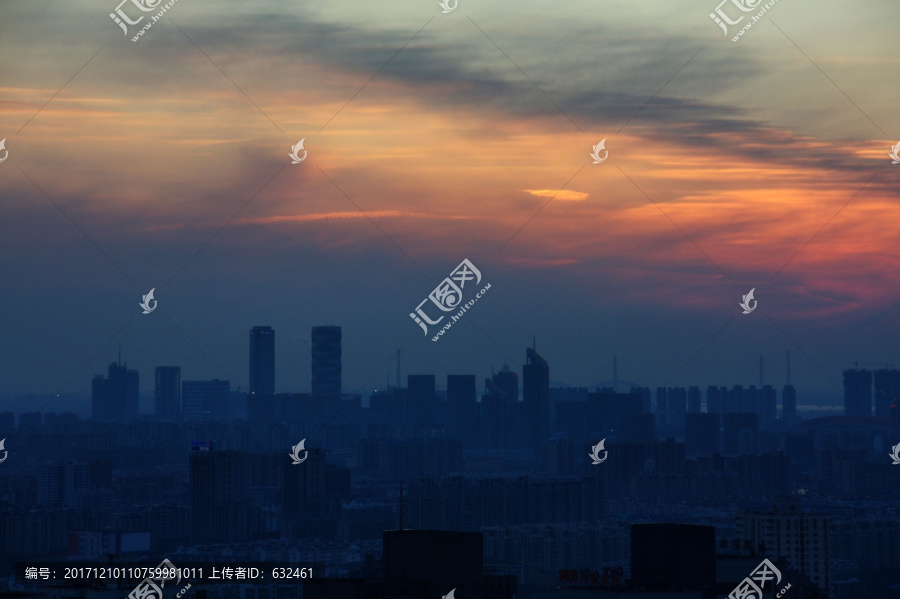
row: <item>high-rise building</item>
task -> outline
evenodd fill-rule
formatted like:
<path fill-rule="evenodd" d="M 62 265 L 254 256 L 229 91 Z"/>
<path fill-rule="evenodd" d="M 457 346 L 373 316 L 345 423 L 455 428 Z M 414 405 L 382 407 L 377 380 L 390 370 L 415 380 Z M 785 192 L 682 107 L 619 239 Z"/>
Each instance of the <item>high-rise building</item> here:
<path fill-rule="evenodd" d="M 656 390 L 656 414 L 660 415 L 668 413 L 668 409 L 667 390 L 665 387 L 658 387 Z"/>
<path fill-rule="evenodd" d="M 74 506 L 79 493 L 86 492 L 90 487 L 90 469 L 87 463 L 72 461 L 66 462 L 48 462 L 41 465 L 37 473 L 37 501 L 39 505 L 50 506 Z"/>
<path fill-rule="evenodd" d="M 519 386 L 517 373 L 511 370 L 507 364 L 504 364 L 499 372 L 493 374 L 492 381 L 501 389 L 506 400 L 511 403 L 517 402 L 519 398 Z"/>
<path fill-rule="evenodd" d="M 527 422 L 526 428 L 529 432 L 529 440 L 532 447 L 539 450 L 549 436 L 549 391 L 550 385 L 548 362 L 532 348 L 527 348 L 526 355 L 526 363 L 523 367 L 523 400 Z"/>
<path fill-rule="evenodd" d="M 112 421 L 121 421 L 136 417 L 139 411 L 139 375 L 137 370 L 127 370 L 127 364 L 119 363 L 111 363 L 108 368 L 108 376 L 96 375 L 92 382 L 92 416 L 95 420 Z"/>
<path fill-rule="evenodd" d="M 318 326 L 312 328 L 312 396 L 318 396 L 339 397 L 341 393 L 342 352 L 341 348 L 342 332 L 340 326 Z"/>
<path fill-rule="evenodd" d="M 758 401 L 757 401 L 761 424 L 762 428 L 767 429 L 773 429 L 777 416 L 777 399 L 776 390 L 770 385 L 764 385 L 757 393 Z"/>
<path fill-rule="evenodd" d="M 475 375 L 447 375 L 447 401 L 453 422 L 453 432 L 456 437 L 467 444 L 472 444 L 477 440 L 478 432 L 475 426 L 477 411 L 477 388 Z"/>
<path fill-rule="evenodd" d="M 709 413 L 716 413 L 720 414 L 725 412 L 725 405 L 727 390 L 724 386 L 721 388 L 713 385 L 708 387 L 707 391 L 706 412 Z"/>
<path fill-rule="evenodd" d="M 155 414 L 157 419 L 171 421 L 179 420 L 181 413 L 181 369 L 177 366 L 160 366 L 155 369 Z"/>
<path fill-rule="evenodd" d="M 753 550 L 762 555 L 770 555 L 782 557 L 789 566 L 804 573 L 821 589 L 828 591 L 831 587 L 830 564 L 831 553 L 830 530 L 830 517 L 823 514 L 803 513 L 795 500 L 791 499 L 778 502 L 771 512 L 747 512 L 737 514 L 735 524 L 737 536 L 749 542 Z"/>
<path fill-rule="evenodd" d="M 867 370 L 853 369 L 843 371 L 844 383 L 844 406 L 845 415 L 850 416 L 856 416 L 871 417 L 872 413 L 872 372 Z"/>
<path fill-rule="evenodd" d="M 685 388 L 682 387 L 678 388 L 668 388 L 668 412 L 677 415 L 684 415 L 687 410 L 687 392 Z"/>
<path fill-rule="evenodd" d="M 421 425 L 434 422 L 437 409 L 436 386 L 435 375 L 417 375 L 409 374 L 407 378 L 407 390 L 408 412 L 414 424 Z"/>
<path fill-rule="evenodd" d="M 685 452 L 691 454 L 715 454 L 720 452 L 720 415 L 716 413 L 702 413 L 700 414 L 686 414 L 685 419 Z"/>
<path fill-rule="evenodd" d="M 755 454 L 758 448 L 759 428 L 759 413 L 724 413 L 723 418 L 724 440 L 724 455 Z"/>
<path fill-rule="evenodd" d="M 249 333 L 249 394 L 271 395 L 275 393 L 275 332 L 270 326 L 254 326 Z"/>
<path fill-rule="evenodd" d="M 900 397 L 900 370 L 892 369 L 879 369 L 874 372 L 874 392 L 875 416 L 879 419 L 886 420 L 890 420 L 890 408 Z"/>
<path fill-rule="evenodd" d="M 789 425 L 797 420 L 797 403 L 796 390 L 793 385 L 787 384 L 783 387 L 782 396 L 782 416 Z"/>
<path fill-rule="evenodd" d="M 687 413 L 701 413 L 701 392 L 699 386 L 692 386 L 688 388 L 687 395 Z"/>
<path fill-rule="evenodd" d="M 715 527 L 688 524 L 652 523 L 652 524 L 631 524 L 631 575 L 635 586 L 650 591 L 701 591 L 703 599 L 716 597 L 716 566 Z"/>
<path fill-rule="evenodd" d="M 182 419 L 187 420 L 203 420 L 210 419 L 212 414 L 217 411 L 218 405 L 228 401 L 230 394 L 230 381 L 214 379 L 212 380 L 188 381 L 182 381 Z"/>

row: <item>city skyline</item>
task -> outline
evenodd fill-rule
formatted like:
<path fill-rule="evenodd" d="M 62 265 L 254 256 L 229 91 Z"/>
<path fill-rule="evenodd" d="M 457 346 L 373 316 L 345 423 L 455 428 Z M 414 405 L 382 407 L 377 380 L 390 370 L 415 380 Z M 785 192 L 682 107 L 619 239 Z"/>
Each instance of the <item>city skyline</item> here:
<path fill-rule="evenodd" d="M 82 371 L 99 371 L 104 353 L 122 344 L 131 362 L 150 365 L 160 355 L 205 379 L 243 370 L 242 348 L 234 341 L 258 321 L 283 331 L 284 353 L 299 356 L 311 324 L 341 322 L 347 334 L 346 387 L 359 388 L 402 346 L 409 371 L 432 371 L 451 361 L 470 373 L 486 364 L 522 366 L 519 349 L 536 336 L 562 382 L 593 385 L 588 373 L 618 354 L 623 377 L 652 384 L 685 384 L 713 371 L 725 381 L 756 378 L 750 363 L 763 353 L 774 376 L 784 348 L 795 352 L 794 383 L 817 394 L 840 394 L 840 373 L 851 361 L 900 363 L 895 344 L 900 324 L 893 274 L 898 252 L 895 231 L 898 170 L 887 155 L 900 134 L 894 104 L 900 80 L 893 76 L 891 18 L 898 6 L 879 6 L 879 19 L 865 19 L 863 10 L 841 22 L 861 35 L 820 36 L 805 8 L 783 2 L 737 44 L 725 40 L 704 9 L 674 11 L 662 0 L 645 1 L 637 19 L 626 4 L 578 1 L 557 10 L 549 27 L 541 4 L 526 0 L 516 6 L 517 35 L 509 33 L 504 3 L 480 3 L 441 16 L 434 7 L 403 0 L 389 8 L 363 3 L 335 7 L 261 3 L 241 17 L 247 36 L 231 31 L 233 1 L 209 7 L 180 2 L 135 45 L 88 3 L 3 7 L 4 17 L 16 24 L 0 42 L 8 76 L 0 123 L 8 158 L 1 164 L 0 309 L 9 323 L 0 352 L 0 390 L 7 393 L 86 393 Z M 463 258 L 475 264 L 493 288 L 438 344 L 431 344 L 407 314 Z M 20 52 L 52 22 L 68 23 L 41 53 Z M 306 372 L 281 364 L 286 389 L 306 386 Z M 832 0 L 817 4 L 817 15 L 843 14 L 845 5 Z M 302 138 L 309 157 L 294 165 L 286 154 Z M 588 153 L 603 138 L 610 158 L 594 165 Z M 145 315 L 136 304 L 152 288 L 157 308 Z M 758 308 L 742 315 L 738 303 L 753 288 Z"/>

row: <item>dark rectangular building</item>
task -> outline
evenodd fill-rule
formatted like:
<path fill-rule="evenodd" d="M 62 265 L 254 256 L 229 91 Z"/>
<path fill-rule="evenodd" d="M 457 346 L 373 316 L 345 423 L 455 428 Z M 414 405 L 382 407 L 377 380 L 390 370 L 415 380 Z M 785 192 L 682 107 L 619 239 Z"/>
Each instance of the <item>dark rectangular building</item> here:
<path fill-rule="evenodd" d="M 715 542 L 715 527 L 683 524 L 653 523 L 653 524 L 631 524 L 631 576 L 635 588 L 650 591 L 703 591 L 703 597 L 715 597 L 716 573 Z"/>
<path fill-rule="evenodd" d="M 268 326 L 254 326 L 249 333 L 249 394 L 271 395 L 275 393 L 275 337 L 274 330 Z"/>
<path fill-rule="evenodd" d="M 311 336 L 312 340 L 312 396 L 318 396 L 339 397 L 341 393 L 342 353 L 342 332 L 340 326 L 320 326 L 312 328 Z"/>
<path fill-rule="evenodd" d="M 155 369 L 155 414 L 157 419 L 169 421 L 177 421 L 181 414 L 181 369 L 177 366 L 160 366 Z"/>

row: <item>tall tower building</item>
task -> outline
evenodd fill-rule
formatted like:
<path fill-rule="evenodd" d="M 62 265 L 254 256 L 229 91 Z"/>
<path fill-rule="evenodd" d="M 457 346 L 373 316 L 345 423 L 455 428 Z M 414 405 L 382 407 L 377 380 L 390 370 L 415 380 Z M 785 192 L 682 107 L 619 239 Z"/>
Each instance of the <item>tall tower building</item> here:
<path fill-rule="evenodd" d="M 775 555 L 783 557 L 789 566 L 808 575 L 815 585 L 826 591 L 831 589 L 831 579 L 830 566 L 832 549 L 830 519 L 828 515 L 803 512 L 795 500 L 779 500 L 771 511 L 748 511 L 736 514 L 735 528 L 738 537 L 750 542 L 752 549 L 763 555 Z"/>
<path fill-rule="evenodd" d="M 793 385 L 787 384 L 783 387 L 782 396 L 782 416 L 789 425 L 797 419 L 797 403 L 796 390 Z"/>
<path fill-rule="evenodd" d="M 526 363 L 523 367 L 523 401 L 528 424 L 526 428 L 530 434 L 530 442 L 536 446 L 543 444 L 549 438 L 549 366 L 547 361 L 543 358 L 532 348 L 527 348 L 526 355 Z"/>
<path fill-rule="evenodd" d="M 155 414 L 157 419 L 169 421 L 176 421 L 180 418 L 181 410 L 181 369 L 177 366 L 160 366 L 155 369 Z"/>
<path fill-rule="evenodd" d="M 275 393 L 275 337 L 274 330 L 268 326 L 254 326 L 249 333 L 249 390 L 250 394 L 271 395 Z"/>
<path fill-rule="evenodd" d="M 519 388 L 518 375 L 510 369 L 508 365 L 504 364 L 500 371 L 494 374 L 492 380 L 503 392 L 505 400 L 509 403 L 514 404 L 519 401 Z"/>
<path fill-rule="evenodd" d="M 214 413 L 221 411 L 222 404 L 228 401 L 230 390 L 230 381 L 214 379 L 210 380 L 182 381 L 182 419 L 191 421 L 211 419 Z"/>
<path fill-rule="evenodd" d="M 871 417 L 872 413 L 872 372 L 867 370 L 852 369 L 843 371 L 844 385 L 845 416 L 856 416 Z"/>
<path fill-rule="evenodd" d="M 136 417 L 139 410 L 139 375 L 137 370 L 127 370 L 127 364 L 121 364 L 121 357 L 118 363 L 111 363 L 108 368 L 108 376 L 96 375 L 92 382 L 92 417 L 97 420 L 110 421 L 121 421 Z"/>
<path fill-rule="evenodd" d="M 701 413 L 701 392 L 699 386 L 692 386 L 688 388 L 687 395 L 687 413 Z"/>
<path fill-rule="evenodd" d="M 342 368 L 341 355 L 341 348 L 342 332 L 340 326 L 319 326 L 312 328 L 312 396 L 320 396 L 339 397 L 341 392 L 341 372 Z"/>
<path fill-rule="evenodd" d="M 468 445 L 470 445 L 477 440 L 477 431 L 475 427 L 478 406 L 477 399 L 476 379 L 475 375 L 447 375 L 447 400 L 453 420 L 454 435 Z"/>
<path fill-rule="evenodd" d="M 884 420 L 890 420 L 891 407 L 900 397 L 900 370 L 892 369 L 880 369 L 874 372 L 874 392 L 875 414 L 877 418 Z"/>

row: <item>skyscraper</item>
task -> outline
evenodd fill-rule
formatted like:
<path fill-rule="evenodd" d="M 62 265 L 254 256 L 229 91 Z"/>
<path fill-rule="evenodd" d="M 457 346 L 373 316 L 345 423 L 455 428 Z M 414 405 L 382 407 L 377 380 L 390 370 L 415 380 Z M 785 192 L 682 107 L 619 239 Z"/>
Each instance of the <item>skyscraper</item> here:
<path fill-rule="evenodd" d="M 900 370 L 892 369 L 879 369 L 874 372 L 874 392 L 875 416 L 880 419 L 886 420 L 890 420 L 890 408 L 900 397 Z"/>
<path fill-rule="evenodd" d="M 179 419 L 181 412 L 181 369 L 177 366 L 160 366 L 155 369 L 155 415 L 159 420 L 175 421 Z"/>
<path fill-rule="evenodd" d="M 122 364 L 120 359 L 118 363 L 111 363 L 108 368 L 108 376 L 96 375 L 92 382 L 92 417 L 97 420 L 112 421 L 121 421 L 138 416 L 139 407 L 139 375 L 137 370 L 127 370 L 127 364 Z"/>
<path fill-rule="evenodd" d="M 529 441 L 537 449 L 549 438 L 549 364 L 532 348 L 527 348 L 526 355 L 526 363 L 523 367 L 523 400 L 527 421 L 526 428 L 529 432 Z"/>
<path fill-rule="evenodd" d="M 435 375 L 416 375 L 410 374 L 407 378 L 407 395 L 408 407 L 407 412 L 414 423 L 418 425 L 433 421 L 437 410 L 436 387 Z"/>
<path fill-rule="evenodd" d="M 797 414 L 797 403 L 796 390 L 793 385 L 787 384 L 783 387 L 782 398 L 782 416 L 789 425 L 796 420 Z"/>
<path fill-rule="evenodd" d="M 701 413 L 701 392 L 699 386 L 692 386 L 688 388 L 687 395 L 687 413 Z"/>
<path fill-rule="evenodd" d="M 685 416 L 685 452 L 689 454 L 715 454 L 720 452 L 720 415 L 716 413 L 692 413 Z"/>
<path fill-rule="evenodd" d="M 213 380 L 183 381 L 182 386 L 182 416 L 184 420 L 203 420 L 211 418 L 213 413 L 217 411 L 218 405 L 227 402 L 230 394 L 230 381 L 214 379 Z"/>
<path fill-rule="evenodd" d="M 250 394 L 270 395 L 275 393 L 275 369 L 274 365 L 275 359 L 275 337 L 274 330 L 268 326 L 254 326 L 249 333 L 249 390 Z"/>
<path fill-rule="evenodd" d="M 342 334 L 340 326 L 320 326 L 312 328 L 312 395 L 319 396 L 339 397 L 341 392 L 341 344 Z"/>
<path fill-rule="evenodd" d="M 447 400 L 453 420 L 453 429 L 455 436 L 467 444 L 471 444 L 477 440 L 477 430 L 475 426 L 476 421 L 477 399 L 476 379 L 475 375 L 447 375 Z"/>
<path fill-rule="evenodd" d="M 843 371 L 844 383 L 844 393 L 845 415 L 850 416 L 856 416 L 871 417 L 872 413 L 872 372 L 867 370 L 852 369 Z"/>

